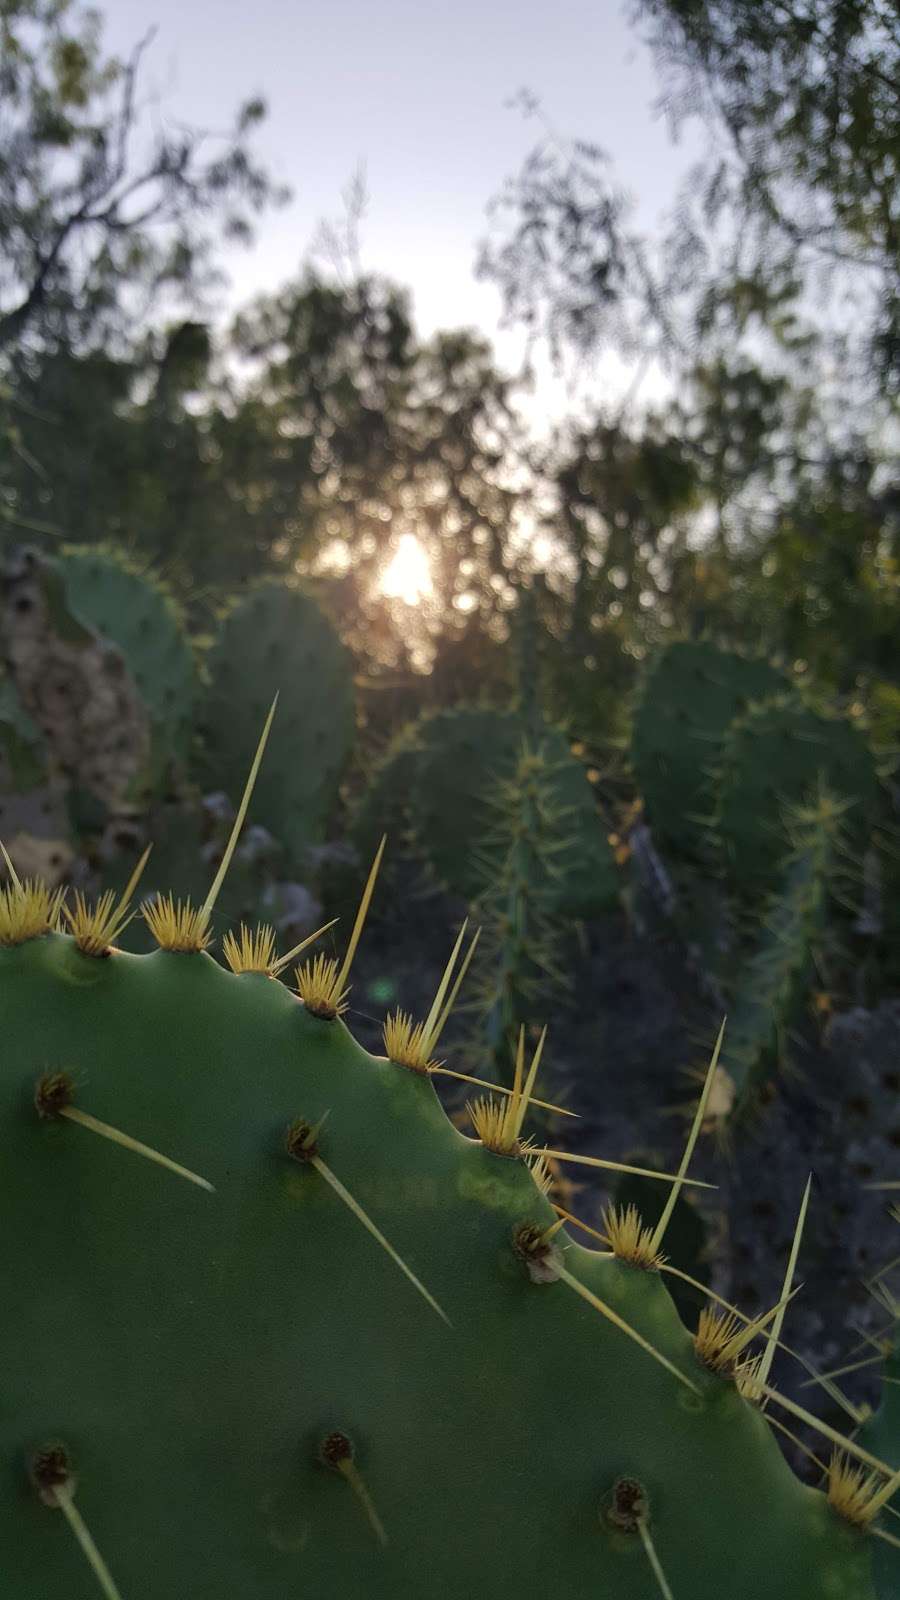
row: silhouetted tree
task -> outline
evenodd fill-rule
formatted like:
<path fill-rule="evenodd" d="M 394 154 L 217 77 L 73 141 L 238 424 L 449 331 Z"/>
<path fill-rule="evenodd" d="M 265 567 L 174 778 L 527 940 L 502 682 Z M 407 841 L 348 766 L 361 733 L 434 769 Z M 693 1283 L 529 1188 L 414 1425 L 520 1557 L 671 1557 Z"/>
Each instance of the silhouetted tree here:
<path fill-rule="evenodd" d="M 64 344 L 77 351 L 123 336 L 130 344 L 131 328 L 162 295 L 170 304 L 191 301 L 214 275 L 210 249 L 217 234 L 248 239 L 252 217 L 279 194 L 250 153 L 249 138 L 266 111 L 261 99 L 249 100 L 240 110 L 230 133 L 218 138 L 181 125 L 149 127 L 140 99 L 139 74 L 146 38 L 125 63 L 104 55 L 98 15 L 67 0 L 0 0 L 0 100 L 3 112 L 0 163 L 0 350 L 29 339 L 34 345 Z"/>

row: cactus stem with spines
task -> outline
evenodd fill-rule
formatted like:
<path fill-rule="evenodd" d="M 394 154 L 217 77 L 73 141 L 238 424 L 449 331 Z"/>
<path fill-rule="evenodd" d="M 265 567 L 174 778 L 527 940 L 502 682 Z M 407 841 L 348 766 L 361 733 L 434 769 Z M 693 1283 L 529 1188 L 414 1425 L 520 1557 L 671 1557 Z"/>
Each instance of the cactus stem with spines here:
<path fill-rule="evenodd" d="M 468 923 L 466 918 L 449 959 L 425 1023 L 414 1024 L 411 1014 L 398 1010 L 386 1018 L 383 1031 L 385 1051 L 390 1061 L 425 1075 L 444 1075 L 491 1091 L 496 1094 L 510 1096 L 516 1092 L 515 1088 L 496 1084 L 488 1080 L 451 1069 L 433 1059 L 433 1052 L 450 1015 L 479 940 L 481 929 L 476 930 L 448 997 L 447 990 Z M 563 1116 L 577 1117 L 577 1113 L 531 1096 L 527 1103 Z"/>
<path fill-rule="evenodd" d="M 63 1486 L 55 1490 L 55 1499 L 79 1545 L 107 1600 L 122 1600 L 121 1594 L 81 1514 L 75 1504 L 71 1487 Z"/>
<path fill-rule="evenodd" d="M 674 1265 L 663 1257 L 655 1263 L 656 1269 L 662 1273 L 679 1279 L 706 1296 L 727 1312 L 738 1322 L 749 1325 L 753 1319 L 704 1283 Z M 821 1376 L 815 1373 L 809 1362 L 778 1338 L 776 1342 L 777 1346 L 812 1374 L 809 1383 L 822 1385 L 836 1404 L 846 1411 L 857 1427 L 864 1419 L 864 1415 L 843 1393 L 836 1384 L 830 1383 L 831 1373 Z M 610 1243 L 609 1234 L 601 1232 L 555 1203 L 553 1208 L 563 1220 L 604 1244 Z M 874 1362 L 883 1358 L 882 1352 L 870 1359 Z M 619 1252 L 612 1251 L 596 1253 L 612 1256 Z"/>
<path fill-rule="evenodd" d="M 671 1589 L 666 1579 L 650 1533 L 647 1497 L 643 1486 L 638 1479 L 621 1477 L 614 1485 L 610 1505 L 606 1511 L 606 1520 L 612 1526 L 628 1534 L 638 1533 L 663 1600 L 674 1600 Z"/>
<path fill-rule="evenodd" d="M 800 1438 L 779 1419 L 774 1417 L 767 1410 L 766 1415 L 766 1422 L 783 1435 L 810 1461 L 817 1467 L 823 1477 L 827 1477 L 828 1467 Z"/>
<path fill-rule="evenodd" d="M 144 1572 L 130 1523 L 142 1466 L 163 1464 L 163 1513 L 196 1497 L 197 1515 L 176 1519 L 163 1581 L 182 1593 L 198 1572 L 221 1593 L 237 1573 L 269 1596 L 283 1592 L 287 1551 L 308 1585 L 417 1600 L 423 1571 L 440 1593 L 468 1592 L 481 1573 L 492 1596 L 528 1593 L 551 1572 L 573 1596 L 615 1586 L 622 1545 L 570 1513 L 619 1472 L 630 1438 L 659 1507 L 638 1506 L 651 1544 L 630 1533 L 633 1588 L 683 1600 L 713 1592 L 732 1558 L 735 1591 L 814 1600 L 826 1575 L 835 1589 L 874 1600 L 868 1553 L 813 1491 L 793 1482 L 768 1431 L 741 1396 L 778 1409 L 757 1357 L 735 1360 L 730 1391 L 696 1365 L 687 1334 L 659 1283 L 621 1263 L 653 1266 L 638 1213 L 605 1218 L 619 1262 L 577 1248 L 563 1230 L 569 1215 L 541 1196 L 553 1185 L 547 1157 L 524 1144 L 521 1119 L 510 1131 L 516 1159 L 500 1161 L 450 1127 L 427 1087 L 369 1054 L 341 1027 L 325 1029 L 276 983 L 238 982 L 213 961 L 120 955 L 89 970 L 67 934 L 55 933 L 26 950 L 2 950 L 8 1145 L 13 1175 L 14 1293 L 59 1285 L 72 1351 L 60 1362 L 57 1320 L 37 1314 L 4 1345 L 14 1403 L 36 1391 L 46 1414 L 70 1415 L 72 1370 L 88 1374 L 93 1416 L 148 1447 L 124 1460 L 123 1495 L 103 1504 L 104 1555 Z M 223 1259 L 221 1206 L 196 1213 L 197 1229 L 179 1230 L 177 1252 L 163 1227 L 144 1234 L 140 1261 L 117 1247 L 167 1192 L 146 1165 L 128 1170 L 109 1217 L 103 1185 L 87 1184 L 87 1226 L 60 1230 L 58 1220 L 83 1148 L 58 1131 L 40 1143 L 21 1109 L 21 1090 L 48 1062 L 64 1061 L 78 1080 L 89 1069 L 98 1106 L 139 1127 L 149 1118 L 156 1142 L 176 1147 L 190 1128 L 217 1157 L 232 1224 Z M 332 1125 L 335 1165 L 349 1184 L 398 1237 L 467 1331 L 441 1381 L 448 1404 L 432 1406 L 436 1332 L 344 1215 L 346 1211 L 411 1275 L 330 1167 Z M 42 1513 L 23 1516 L 14 1490 L 0 1505 L 15 1594 L 35 1600 L 87 1575 L 60 1524 L 41 1535 Z M 330 1123 L 292 1125 L 293 1154 L 312 1169 L 305 1176 L 266 1156 L 253 1133 L 267 1107 L 294 1104 L 299 1068 L 307 1107 L 333 1106 Z M 502 1425 L 522 1390 L 503 1353 L 518 1333 L 520 1354 L 539 1339 L 548 1361 L 525 1362 L 541 1450 L 523 1452 L 521 1430 Z M 429 1481 L 455 1483 L 463 1571 L 445 1519 L 427 1515 L 432 1498 L 409 1437 L 426 1420 Z M 307 1497 L 295 1475 L 321 1473 L 311 1450 L 344 1417 L 349 1427 L 328 1462 L 349 1481 L 360 1507 L 326 1480 Z M 373 1561 L 385 1529 L 372 1505 L 353 1397 L 360 1399 L 359 1428 L 380 1444 L 372 1489 L 391 1521 L 391 1549 Z M 144 1431 L 158 1407 L 162 1419 L 191 1417 L 184 1452 L 167 1450 L 168 1429 Z M 306 1451 L 286 1484 L 280 1480 L 286 1415 Z M 269 967 L 274 951 L 247 929 L 235 934 L 236 952 Z M 95 1358 L 95 1330 L 112 1303 L 117 1309 L 114 1344 Z M 443 990 L 422 1014 L 432 1027 L 446 1012 L 464 941 Z M 529 1103 L 524 1044 L 512 1099 L 522 1118 Z M 703 1522 L 703 1485 L 713 1480 L 723 1517 Z M 65 1084 L 45 1087 L 46 1111 L 67 1111 Z M 122 1358 L 136 1352 L 136 1388 L 122 1386 Z M 660 1179 L 684 1188 L 691 1155 Z M 536 1302 L 525 1272 L 537 1283 L 567 1285 Z M 347 1404 L 332 1424 L 320 1408 L 329 1397 Z M 210 1405 L 192 1409 L 198 1383 L 209 1383 Z M 569 1426 L 583 1394 L 592 1398 L 580 1427 Z M 881 1496 L 896 1474 L 886 1470 L 872 1492 Z M 478 1452 L 475 1482 L 460 1468 Z M 102 1255 L 104 1270 L 98 1282 L 87 1268 Z M 298 1359 L 311 1380 L 297 1387 Z"/>

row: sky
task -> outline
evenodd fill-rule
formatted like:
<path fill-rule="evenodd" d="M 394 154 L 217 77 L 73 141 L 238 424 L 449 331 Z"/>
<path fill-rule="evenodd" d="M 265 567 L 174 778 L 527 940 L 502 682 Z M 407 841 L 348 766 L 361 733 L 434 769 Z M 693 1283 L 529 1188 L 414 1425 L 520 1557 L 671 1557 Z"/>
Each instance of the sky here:
<path fill-rule="evenodd" d="M 665 121 L 653 111 L 658 88 L 652 59 L 616 0 L 345 0 L 106 0 L 107 47 L 126 54 L 151 26 L 157 30 L 145 62 L 144 85 L 164 116 L 221 129 L 238 103 L 260 92 L 270 107 L 255 146 L 274 176 L 294 190 L 290 205 L 263 218 L 251 250 L 235 247 L 228 254 L 231 305 L 279 285 L 297 271 L 323 220 L 341 217 L 342 195 L 356 171 L 364 170 L 368 201 L 361 229 L 362 263 L 411 287 L 419 330 L 474 325 L 494 338 L 501 361 L 512 368 L 522 347 L 522 333 L 501 331 L 499 292 L 473 275 L 478 246 L 487 229 L 486 205 L 542 135 L 540 125 L 508 103 L 524 87 L 540 99 L 545 116 L 560 135 L 585 137 L 604 146 L 614 159 L 617 179 L 635 196 L 640 221 L 651 229 L 668 208 L 696 148 L 690 138 L 673 147 Z M 610 382 L 628 381 L 610 368 Z"/>

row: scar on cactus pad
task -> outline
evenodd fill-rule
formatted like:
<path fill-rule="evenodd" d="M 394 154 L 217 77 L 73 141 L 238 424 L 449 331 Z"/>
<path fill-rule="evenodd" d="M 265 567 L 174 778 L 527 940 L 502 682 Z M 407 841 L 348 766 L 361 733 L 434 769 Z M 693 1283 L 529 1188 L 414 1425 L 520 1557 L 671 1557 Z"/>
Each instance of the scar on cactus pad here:
<path fill-rule="evenodd" d="M 759 1600 L 877 1600 L 872 1557 L 897 1474 L 873 1452 L 804 1411 L 759 1374 L 793 1293 L 794 1250 L 779 1304 L 755 1321 L 732 1308 L 740 1356 L 711 1372 L 680 1322 L 665 1286 L 665 1212 L 643 1245 L 639 1219 L 607 1221 L 607 1249 L 582 1249 L 556 1211 L 547 1159 L 525 1127 L 541 1057 L 524 1052 L 511 1094 L 494 1092 L 477 1114 L 488 1139 L 466 1137 L 446 1118 L 429 1071 L 363 1051 L 343 1023 L 352 959 L 376 885 L 371 873 L 343 961 L 307 980 L 318 1009 L 272 975 L 280 962 L 264 929 L 234 939 L 240 972 L 212 958 L 218 873 L 204 904 L 156 917 L 165 942 L 150 955 L 93 949 L 47 899 L 35 930 L 36 885 L 10 882 L 0 961 L 0 1107 L 5 1139 L 4 1318 L 0 1319 L 3 1591 L 12 1600 L 161 1600 L 282 1599 L 290 1593 L 384 1600 L 614 1596 L 619 1600 Z M 838 1454 L 824 1494 L 796 1480 L 771 1434 L 772 1409 L 817 1428 Z M 434 1033 L 457 979 L 464 937 L 419 1035 L 420 1066 L 433 1064 Z M 655 1174 L 673 1196 L 687 1183 L 699 1116 L 676 1174 Z M 160 1152 L 210 1187 L 191 1182 L 146 1152 Z M 74 1111 L 135 1142 L 102 1136 Z M 759 1359 L 752 1385 L 741 1378 L 742 1361 Z"/>

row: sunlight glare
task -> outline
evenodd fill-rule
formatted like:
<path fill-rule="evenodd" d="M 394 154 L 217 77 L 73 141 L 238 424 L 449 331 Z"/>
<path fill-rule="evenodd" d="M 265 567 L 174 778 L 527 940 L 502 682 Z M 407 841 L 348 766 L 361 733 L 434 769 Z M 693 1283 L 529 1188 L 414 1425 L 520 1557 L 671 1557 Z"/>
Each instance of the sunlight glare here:
<path fill-rule="evenodd" d="M 382 575 L 379 586 L 384 596 L 391 599 L 396 599 L 408 605 L 414 605 L 432 593 L 433 587 L 428 556 L 420 542 L 413 534 L 403 534 L 399 540 L 394 553 Z"/>

